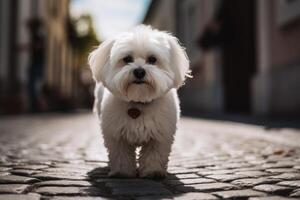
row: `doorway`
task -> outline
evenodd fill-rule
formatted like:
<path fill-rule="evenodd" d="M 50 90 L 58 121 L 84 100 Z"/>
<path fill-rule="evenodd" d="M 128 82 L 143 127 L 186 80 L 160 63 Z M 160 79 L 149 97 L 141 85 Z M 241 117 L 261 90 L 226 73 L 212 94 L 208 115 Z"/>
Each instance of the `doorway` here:
<path fill-rule="evenodd" d="M 255 34 L 256 31 L 255 26 L 255 1 L 225 0 L 224 0 L 221 5 L 220 9 L 223 26 L 224 43 L 221 47 L 222 51 L 222 72 L 224 104 L 224 110 L 228 113 L 251 113 L 251 80 L 256 70 L 255 41 L 256 43 Z"/>

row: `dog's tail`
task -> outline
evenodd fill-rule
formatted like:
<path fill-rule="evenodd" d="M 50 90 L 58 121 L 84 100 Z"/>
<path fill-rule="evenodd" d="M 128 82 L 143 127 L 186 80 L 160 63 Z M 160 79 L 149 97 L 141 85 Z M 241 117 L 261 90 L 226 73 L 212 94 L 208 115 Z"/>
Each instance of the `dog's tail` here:
<path fill-rule="evenodd" d="M 94 98 L 93 112 L 99 117 L 100 117 L 101 111 L 101 104 L 103 96 L 104 90 L 104 85 L 103 87 L 102 83 L 96 83 L 96 85 L 94 91 L 94 96 L 95 100 Z"/>

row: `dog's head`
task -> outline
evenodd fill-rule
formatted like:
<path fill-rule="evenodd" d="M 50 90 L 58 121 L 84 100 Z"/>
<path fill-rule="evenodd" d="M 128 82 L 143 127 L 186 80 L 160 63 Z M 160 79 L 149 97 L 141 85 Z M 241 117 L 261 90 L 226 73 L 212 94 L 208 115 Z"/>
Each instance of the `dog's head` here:
<path fill-rule="evenodd" d="M 184 49 L 180 45 L 175 37 L 168 33 L 152 29 L 150 26 L 140 25 L 131 32 L 124 33 L 113 39 L 107 40 L 89 55 L 88 61 L 92 71 L 94 79 L 98 82 L 100 82 L 115 95 L 127 101 L 144 102 L 149 102 L 163 95 L 172 88 L 179 88 L 184 82 L 189 73 L 189 61 Z"/>

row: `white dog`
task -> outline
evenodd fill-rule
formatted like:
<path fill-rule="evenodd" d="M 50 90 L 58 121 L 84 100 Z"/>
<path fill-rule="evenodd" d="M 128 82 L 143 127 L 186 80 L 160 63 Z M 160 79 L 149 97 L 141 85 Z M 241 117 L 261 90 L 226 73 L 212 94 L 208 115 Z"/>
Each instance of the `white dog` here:
<path fill-rule="evenodd" d="M 186 76 L 189 76 L 189 61 L 184 49 L 179 44 L 177 39 L 170 34 L 153 29 L 150 26 L 140 25 L 131 32 L 125 33 L 104 42 L 95 50 L 91 53 L 88 60 L 96 83 L 95 96 L 95 108 L 99 116 L 104 139 L 109 154 L 110 176 L 129 177 L 137 177 L 136 147 L 142 147 L 138 159 L 138 175 L 141 177 L 156 178 L 163 178 L 166 174 L 168 159 L 176 130 L 176 126 L 180 113 L 179 102 L 176 91 L 184 82 Z"/>

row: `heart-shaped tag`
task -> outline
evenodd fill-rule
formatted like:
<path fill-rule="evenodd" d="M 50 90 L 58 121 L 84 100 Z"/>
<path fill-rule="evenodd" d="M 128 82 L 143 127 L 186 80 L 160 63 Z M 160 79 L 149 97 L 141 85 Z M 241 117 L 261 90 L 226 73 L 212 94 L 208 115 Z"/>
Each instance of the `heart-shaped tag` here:
<path fill-rule="evenodd" d="M 134 119 L 138 118 L 141 114 L 141 111 L 139 109 L 135 108 L 130 108 L 130 110 L 129 108 L 127 112 L 130 117 Z"/>

